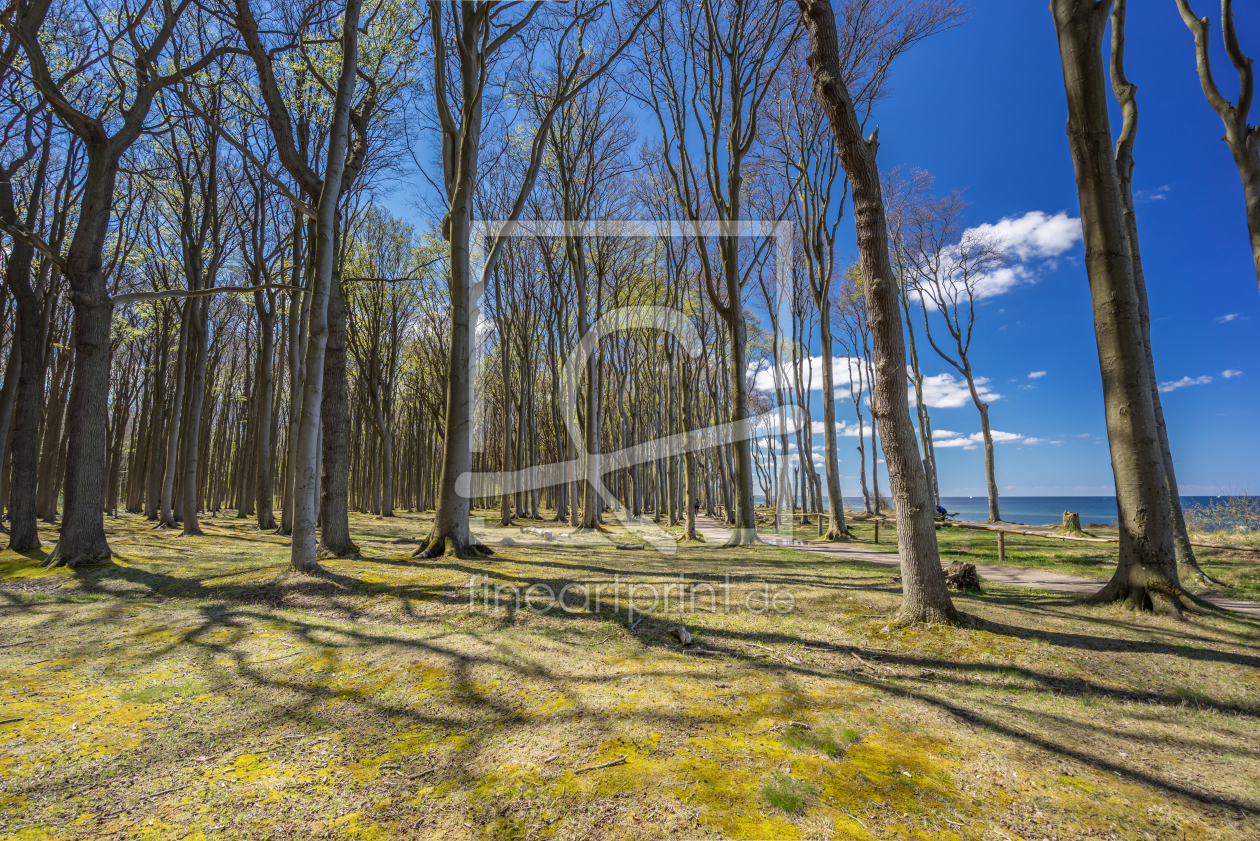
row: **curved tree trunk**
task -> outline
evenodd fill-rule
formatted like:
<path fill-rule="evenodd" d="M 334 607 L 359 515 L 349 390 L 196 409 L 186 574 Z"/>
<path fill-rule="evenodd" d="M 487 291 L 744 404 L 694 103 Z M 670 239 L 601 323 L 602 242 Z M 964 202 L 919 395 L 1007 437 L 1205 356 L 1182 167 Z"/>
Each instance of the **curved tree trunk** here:
<path fill-rule="evenodd" d="M 1150 377 L 1150 391 L 1167 485 L 1174 530 L 1174 546 L 1180 577 L 1192 578 L 1207 584 L 1211 581 L 1198 565 L 1190 540 L 1179 493 L 1154 362 L 1150 326 L 1149 302 L 1144 275 L 1132 188 L 1132 180 L 1135 164 L 1133 153 L 1138 125 L 1137 88 L 1126 79 L 1124 67 L 1125 21 L 1127 14 L 1127 2 L 1120 0 L 1113 9 L 1111 77 L 1113 91 L 1122 108 L 1123 118 L 1121 134 L 1116 146 L 1116 166 L 1119 179 L 1134 280 Z M 1260 231 L 1253 229 L 1253 242 Z M 1260 188 L 1260 174 L 1256 184 Z"/>
<path fill-rule="evenodd" d="M 1184 605 L 1177 570 L 1170 503 L 1151 394 L 1151 377 L 1134 277 L 1119 178 L 1111 144 L 1107 76 L 1102 54 L 1109 4 L 1054 0 L 1052 7 L 1061 55 L 1068 105 L 1067 135 L 1075 169 L 1085 240 L 1086 264 L 1090 285 L 1120 523 L 1118 567 L 1109 584 L 1091 598 L 1096 602 L 1122 601 L 1132 607 L 1179 615 Z"/>
<path fill-rule="evenodd" d="M 836 22 L 828 0 L 798 0 L 811 43 L 808 60 L 814 79 L 814 88 L 840 148 L 842 161 L 853 186 L 853 204 L 860 261 L 875 353 L 875 379 L 872 390 L 872 413 L 882 424 L 881 439 L 894 502 L 903 582 L 903 600 L 897 622 L 954 622 L 959 618 L 946 589 L 937 547 L 931 495 L 919 455 L 905 384 L 906 360 L 897 282 L 890 262 L 887 228 L 877 163 L 875 137 L 866 142 L 841 73 Z"/>

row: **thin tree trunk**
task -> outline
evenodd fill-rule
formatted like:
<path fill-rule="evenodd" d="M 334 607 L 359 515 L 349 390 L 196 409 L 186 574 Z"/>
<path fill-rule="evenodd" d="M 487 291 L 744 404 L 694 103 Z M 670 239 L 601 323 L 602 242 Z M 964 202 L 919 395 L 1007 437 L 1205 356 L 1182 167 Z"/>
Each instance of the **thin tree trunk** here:
<path fill-rule="evenodd" d="M 876 156 L 878 146 L 874 137 L 864 141 L 854 107 L 841 76 L 837 30 L 830 2 L 823 0 L 798 0 L 811 43 L 808 61 L 814 77 L 814 88 L 830 124 L 852 184 L 858 247 L 876 363 L 872 395 L 872 414 L 883 426 L 881 438 L 894 502 L 903 586 L 903 600 L 897 622 L 954 622 L 959 618 L 946 589 L 937 546 L 931 495 L 916 443 L 914 425 L 910 417 L 905 379 L 906 359 L 896 279 L 890 263 L 887 228 Z"/>

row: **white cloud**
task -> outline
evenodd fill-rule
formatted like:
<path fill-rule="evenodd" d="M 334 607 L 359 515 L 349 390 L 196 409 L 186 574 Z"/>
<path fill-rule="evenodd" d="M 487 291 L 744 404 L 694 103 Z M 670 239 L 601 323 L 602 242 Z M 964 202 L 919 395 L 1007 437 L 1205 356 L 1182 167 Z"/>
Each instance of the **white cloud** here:
<path fill-rule="evenodd" d="M 1050 216 L 1041 211 L 1031 211 L 1020 217 L 1007 217 L 994 224 L 983 224 L 969 230 L 963 235 L 990 237 L 996 240 L 1007 252 L 1021 261 L 1058 257 L 1074 247 L 1083 236 L 1080 219 L 1063 212 Z"/>
<path fill-rule="evenodd" d="M 860 364 L 860 360 L 847 357 L 834 357 L 832 362 L 833 388 L 847 387 L 851 379 L 850 371 L 855 370 L 852 366 Z M 823 358 L 819 356 L 812 356 L 808 370 L 802 365 L 802 378 L 808 382 L 812 391 L 821 391 L 823 383 Z M 773 392 L 775 388 L 775 378 L 773 368 L 768 366 L 757 372 L 754 382 L 754 388 Z M 795 375 L 791 361 L 783 361 L 780 366 L 782 377 L 781 387 L 792 389 Z"/>
<path fill-rule="evenodd" d="M 846 421 L 840 421 L 836 423 L 837 436 L 844 436 L 855 437 L 859 436 L 859 429 L 857 424 Z M 825 423 L 822 421 L 813 421 L 811 425 L 811 435 L 822 435 L 825 431 Z"/>
<path fill-rule="evenodd" d="M 1230 313 L 1214 319 L 1219 323 L 1227 323 L 1242 317 L 1240 313 Z"/>
<path fill-rule="evenodd" d="M 1045 439 L 1034 437 L 1030 437 L 1023 440 L 1022 443 L 1028 445 L 1035 445 L 1045 443 L 1047 443 Z"/>
<path fill-rule="evenodd" d="M 1155 201 L 1163 201 L 1167 199 L 1167 194 L 1171 189 L 1170 185 L 1163 185 L 1153 190 L 1138 190 L 1134 195 L 1135 203 L 1147 203 Z"/>
<path fill-rule="evenodd" d="M 965 380 L 956 377 L 948 373 L 943 373 L 938 375 L 924 377 L 923 382 L 924 402 L 931 408 L 955 408 L 970 404 L 971 397 Z M 983 401 L 990 402 L 1001 399 L 1001 395 L 993 392 L 988 388 L 989 378 L 975 378 L 976 389 Z M 917 404 L 913 386 L 909 390 L 909 399 L 912 406 Z"/>
<path fill-rule="evenodd" d="M 1031 379 L 1037 379 L 1045 376 L 1048 373 L 1045 371 L 1036 371 L 1031 373 L 1027 376 Z"/>
<path fill-rule="evenodd" d="M 1207 384 L 1212 382 L 1213 378 L 1210 376 L 1205 375 L 1193 378 L 1186 376 L 1179 380 L 1173 381 L 1167 381 L 1159 384 L 1159 391 L 1163 393 L 1170 392 L 1183 387 Z"/>
<path fill-rule="evenodd" d="M 1239 376 L 1240 376 L 1244 373 L 1239 370 L 1229 369 L 1222 372 L 1221 375 L 1223 378 L 1228 379 Z"/>
<path fill-rule="evenodd" d="M 971 450 L 984 443 L 983 432 L 978 432 L 964 436 L 959 433 L 945 430 L 934 430 L 933 435 L 934 448 L 960 448 Z M 995 430 L 991 430 L 990 433 L 994 443 L 1011 443 L 1025 440 L 1024 435 Z M 1041 443 L 1041 439 L 1026 439 L 1029 443 Z"/>

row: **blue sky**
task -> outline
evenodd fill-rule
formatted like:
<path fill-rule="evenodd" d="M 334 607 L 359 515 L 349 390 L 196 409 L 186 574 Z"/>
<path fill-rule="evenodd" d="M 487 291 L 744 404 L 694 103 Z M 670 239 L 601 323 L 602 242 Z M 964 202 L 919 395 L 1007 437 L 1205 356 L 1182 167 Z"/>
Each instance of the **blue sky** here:
<path fill-rule="evenodd" d="M 1137 84 L 1141 118 L 1135 179 L 1143 254 L 1151 303 L 1158 380 L 1184 384 L 1162 393 L 1182 494 L 1193 495 L 1246 490 L 1260 494 L 1260 450 L 1255 434 L 1260 403 L 1260 300 L 1246 232 L 1241 186 L 1218 119 L 1203 97 L 1194 67 L 1193 42 L 1172 1 L 1130 3 L 1127 62 L 1130 79 Z M 931 171 L 939 191 L 966 190 L 969 225 L 993 224 L 1034 214 L 1078 216 L 1078 203 L 1065 133 L 1066 109 L 1053 22 L 1045 2 L 974 0 L 971 21 L 920 45 L 901 59 L 894 72 L 895 95 L 878 108 L 881 169 L 904 165 Z M 1005 495 L 1111 495 L 1113 488 L 1086 275 L 1079 240 L 1052 259 L 1029 259 L 1020 282 L 983 302 L 971 357 L 977 374 L 990 382 L 992 427 L 1020 439 L 997 445 L 998 484 Z M 983 495 L 985 486 L 982 448 L 961 441 L 979 431 L 978 415 L 969 401 L 957 399 L 932 409 L 934 428 L 955 433 L 952 445 L 938 450 L 942 495 Z M 1219 3 L 1193 0 L 1197 13 L 1213 15 L 1214 68 L 1222 91 L 1235 98 L 1238 80 L 1219 45 Z M 1260 61 L 1260 3 L 1239 3 L 1234 10 L 1244 50 Z M 414 173 L 404 178 L 407 187 L 385 201 L 395 212 L 419 220 L 413 199 L 428 186 Z M 840 438 L 844 496 L 857 496 L 854 438 Z M 840 264 L 856 256 L 850 220 L 841 224 Z M 925 347 L 921 351 L 925 375 L 941 375 L 951 370 Z M 837 418 L 850 423 L 854 414 L 844 388 Z M 654 123 L 641 121 L 641 138 L 655 137 Z M 822 419 L 816 393 L 813 416 Z"/>
<path fill-rule="evenodd" d="M 1181 489 L 1187 495 L 1248 488 L 1260 493 L 1260 449 L 1256 437 L 1260 407 L 1260 301 L 1245 224 L 1241 185 L 1217 117 L 1203 97 L 1194 68 L 1193 41 L 1171 0 L 1129 4 L 1127 74 L 1139 87 L 1140 127 L 1134 188 L 1146 199 L 1137 209 L 1151 305 L 1157 373 L 1161 382 L 1212 380 L 1167 391 L 1162 397 Z M 974 15 L 968 24 L 924 43 L 902 59 L 895 72 L 896 95 L 879 108 L 881 168 L 904 164 L 930 170 L 939 190 L 966 189 L 969 224 L 991 223 L 1033 211 L 1080 213 L 1065 135 L 1066 108 L 1053 22 L 1045 3 L 973 0 Z M 1042 263 L 1035 279 L 983 303 L 973 355 L 976 370 L 1002 398 L 991 403 L 992 428 L 1048 442 L 998 444 L 996 462 L 1001 492 L 1013 495 L 1113 494 L 1098 366 L 1083 256 L 1079 244 L 1057 261 Z M 938 451 L 943 495 L 984 494 L 983 450 L 955 447 Z M 1236 22 L 1245 51 L 1260 60 L 1260 3 L 1235 3 Z M 976 410 L 969 404 L 932 410 L 934 426 L 967 435 L 980 430 Z M 1219 28 L 1213 30 L 1217 82 L 1229 97 L 1237 96 L 1237 77 L 1219 49 Z M 1219 4 L 1197 0 L 1196 11 L 1218 23 Z M 945 373 L 945 365 L 923 353 L 926 374 Z M 842 452 L 842 475 L 854 474 L 854 458 Z M 846 253 L 855 254 L 851 226 L 846 226 Z M 842 419 L 851 415 L 847 400 L 839 404 Z"/>

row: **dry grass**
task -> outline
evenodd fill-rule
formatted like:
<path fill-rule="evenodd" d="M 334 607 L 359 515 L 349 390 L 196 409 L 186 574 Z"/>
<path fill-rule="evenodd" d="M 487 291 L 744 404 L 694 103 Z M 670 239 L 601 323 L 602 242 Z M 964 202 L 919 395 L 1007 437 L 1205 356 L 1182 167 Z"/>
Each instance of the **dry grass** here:
<path fill-rule="evenodd" d="M 412 547 L 389 542 L 424 530 L 422 517 L 356 518 L 352 524 L 365 560 L 329 561 L 320 577 L 287 573 L 285 539 L 256 533 L 236 520 L 212 520 L 206 538 L 182 539 L 130 518 L 109 521 L 118 563 L 102 569 L 44 576 L 34 557 L 0 554 L 0 719 L 20 719 L 0 725 L 0 834 L 7 838 L 540 839 L 608 838 L 1234 839 L 1260 836 L 1260 655 L 1260 623 L 1228 615 L 1182 622 L 1078 605 L 1068 596 L 997 586 L 956 602 L 984 622 L 980 631 L 936 627 L 882 633 L 898 598 L 888 568 L 786 550 L 685 546 L 672 556 L 567 540 L 505 548 L 486 561 L 407 562 Z M 616 582 L 591 609 L 540 614 L 468 598 L 471 577 L 495 585 Z M 678 602 L 629 617 L 626 584 L 677 582 L 681 572 L 689 582 L 730 583 L 732 609 L 680 611 Z M 791 612 L 758 614 L 736 608 L 763 584 L 796 597 Z M 687 625 L 707 654 L 684 653 L 667 631 L 675 621 Z M 489 529 L 488 542 L 520 534 Z"/>

